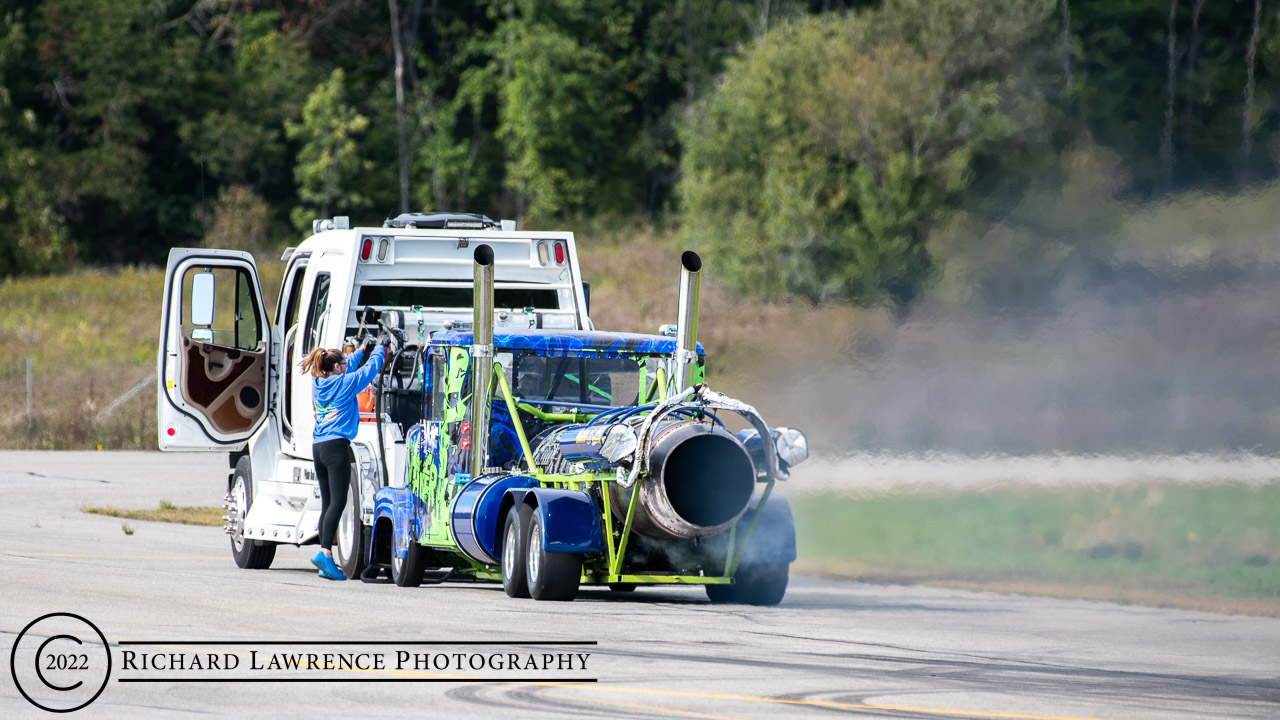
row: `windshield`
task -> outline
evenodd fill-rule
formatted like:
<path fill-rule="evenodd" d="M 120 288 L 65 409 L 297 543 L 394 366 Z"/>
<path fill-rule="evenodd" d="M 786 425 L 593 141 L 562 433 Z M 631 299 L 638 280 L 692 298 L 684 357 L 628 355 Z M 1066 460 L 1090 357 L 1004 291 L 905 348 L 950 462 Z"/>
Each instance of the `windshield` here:
<path fill-rule="evenodd" d="M 517 397 L 537 401 L 622 407 L 635 405 L 638 397 L 641 365 L 634 360 L 626 358 L 604 358 L 544 357 L 529 355 L 517 358 L 513 392 Z"/>

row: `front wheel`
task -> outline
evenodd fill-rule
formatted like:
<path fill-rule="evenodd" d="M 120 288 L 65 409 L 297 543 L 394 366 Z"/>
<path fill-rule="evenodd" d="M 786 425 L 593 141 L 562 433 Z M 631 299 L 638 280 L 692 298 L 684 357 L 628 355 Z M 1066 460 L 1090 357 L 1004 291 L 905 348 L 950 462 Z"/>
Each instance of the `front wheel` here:
<path fill-rule="evenodd" d="M 258 544 L 254 541 L 244 537 L 244 525 L 251 502 L 251 463 L 247 454 L 238 460 L 234 471 L 228 506 L 228 519 L 231 526 L 230 538 L 233 558 L 237 566 L 243 569 L 268 569 L 273 561 L 277 546 L 273 543 Z"/>
<path fill-rule="evenodd" d="M 789 563 L 758 563 L 740 566 L 735 573 L 735 583 L 731 585 L 706 585 L 705 589 L 709 599 L 714 603 L 730 603 L 763 606 L 777 606 L 785 595 L 789 577 Z"/>
<path fill-rule="evenodd" d="M 391 568 L 393 582 L 400 587 L 419 587 L 423 581 L 427 560 L 428 550 L 414 541 L 410 541 L 405 558 L 400 558 L 393 553 Z"/>
<path fill-rule="evenodd" d="M 351 468 L 347 501 L 339 521 L 333 548 L 334 561 L 348 578 L 359 577 L 366 564 L 364 553 L 369 544 L 369 530 L 361 521 L 359 510 L 361 502 L 359 476 L 354 464 Z"/>
<path fill-rule="evenodd" d="M 577 554 L 569 553 L 547 552 L 544 548 L 544 535 L 541 517 L 535 511 L 530 518 L 528 539 L 526 543 L 526 572 L 530 595 L 536 600 L 547 600 L 566 601 L 574 599 L 579 589 L 581 573 L 581 559 Z"/>

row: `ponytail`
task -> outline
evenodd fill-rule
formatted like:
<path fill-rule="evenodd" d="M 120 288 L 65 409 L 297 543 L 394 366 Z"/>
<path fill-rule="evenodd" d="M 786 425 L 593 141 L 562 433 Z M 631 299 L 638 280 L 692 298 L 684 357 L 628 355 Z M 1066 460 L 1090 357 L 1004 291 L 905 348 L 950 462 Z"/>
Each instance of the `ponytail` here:
<path fill-rule="evenodd" d="M 309 371 L 313 378 L 326 378 L 332 375 L 337 364 L 345 360 L 345 356 L 339 350 L 328 350 L 318 347 L 309 352 L 300 365 L 301 369 L 305 372 Z"/>

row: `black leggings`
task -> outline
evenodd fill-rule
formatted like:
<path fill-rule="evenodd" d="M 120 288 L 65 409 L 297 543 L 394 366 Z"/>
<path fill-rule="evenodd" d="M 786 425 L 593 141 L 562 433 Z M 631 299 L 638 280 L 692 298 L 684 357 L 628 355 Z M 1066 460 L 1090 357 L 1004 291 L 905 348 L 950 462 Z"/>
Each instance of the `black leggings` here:
<path fill-rule="evenodd" d="M 319 525 L 320 546 L 327 550 L 331 549 L 338 525 L 347 500 L 351 471 L 350 442 L 345 439 L 335 439 L 313 445 L 313 454 L 322 503 L 321 517 Z"/>

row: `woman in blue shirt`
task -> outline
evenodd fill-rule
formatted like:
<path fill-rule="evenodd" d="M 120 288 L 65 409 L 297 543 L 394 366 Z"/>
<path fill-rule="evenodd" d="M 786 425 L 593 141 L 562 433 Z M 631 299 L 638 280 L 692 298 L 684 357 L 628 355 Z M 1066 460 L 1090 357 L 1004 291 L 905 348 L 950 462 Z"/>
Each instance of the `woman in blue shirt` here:
<path fill-rule="evenodd" d="M 312 374 L 315 417 L 312 452 L 322 500 L 319 533 L 321 549 L 312 560 L 320 576 L 332 580 L 347 580 L 346 576 L 333 560 L 331 550 L 334 538 L 347 498 L 351 469 L 350 441 L 355 437 L 359 421 L 358 394 L 371 383 L 385 362 L 385 352 L 374 352 L 367 363 L 361 366 L 361 360 L 375 347 L 371 338 L 359 349 L 346 358 L 341 351 L 318 348 L 311 351 L 302 362 L 302 369 Z"/>

